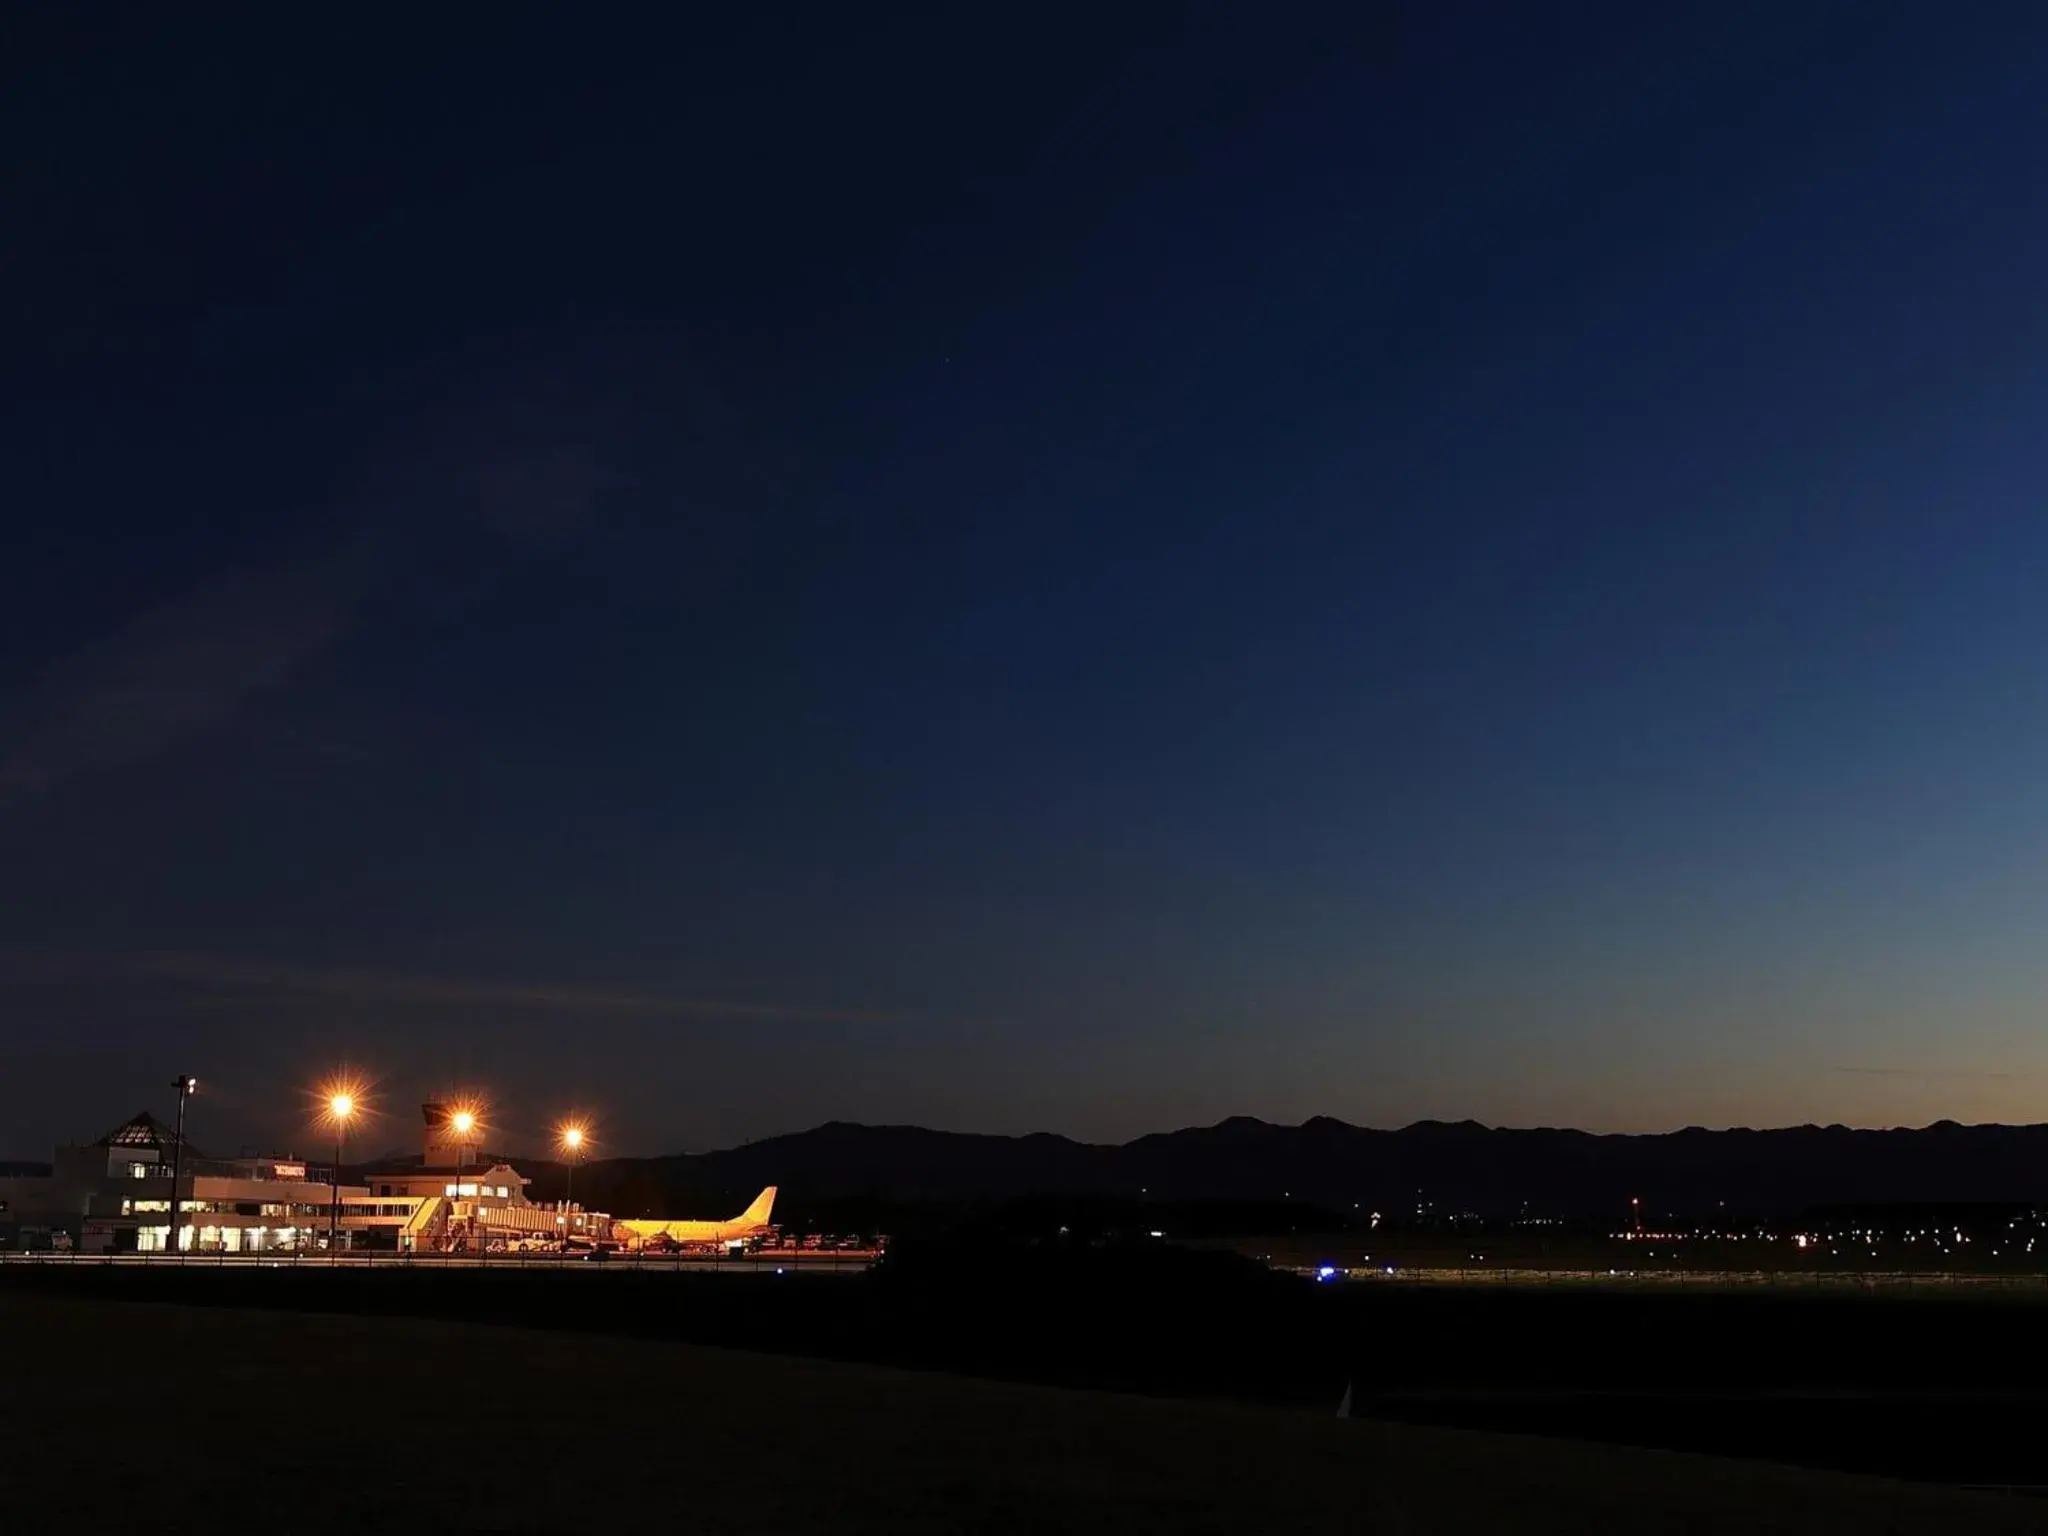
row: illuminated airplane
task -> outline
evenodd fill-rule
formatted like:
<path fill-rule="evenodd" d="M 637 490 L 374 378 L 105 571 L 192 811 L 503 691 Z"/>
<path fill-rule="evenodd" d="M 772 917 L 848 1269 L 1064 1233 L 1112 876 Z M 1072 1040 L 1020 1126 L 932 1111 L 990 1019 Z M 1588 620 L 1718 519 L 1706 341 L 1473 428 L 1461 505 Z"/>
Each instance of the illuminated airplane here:
<path fill-rule="evenodd" d="M 727 1221 L 677 1220 L 613 1220 L 613 1230 L 635 1248 L 665 1240 L 679 1245 L 702 1246 L 725 1246 L 764 1234 L 769 1228 L 770 1216 L 777 1190 L 775 1186 L 768 1186 L 739 1217 Z"/>

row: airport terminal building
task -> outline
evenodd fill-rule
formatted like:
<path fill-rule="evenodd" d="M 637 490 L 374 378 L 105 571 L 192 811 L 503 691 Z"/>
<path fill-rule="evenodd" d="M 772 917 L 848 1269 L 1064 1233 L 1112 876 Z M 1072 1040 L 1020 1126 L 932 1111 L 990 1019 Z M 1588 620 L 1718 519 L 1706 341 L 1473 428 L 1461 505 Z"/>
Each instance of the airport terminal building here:
<path fill-rule="evenodd" d="M 177 1135 L 145 1111 L 90 1143 L 57 1148 L 48 1169 L 0 1178 L 0 1239 L 8 1248 L 69 1247 L 84 1251 L 160 1251 L 170 1246 L 173 1164 L 177 1164 L 181 1248 L 236 1252 L 292 1249 L 316 1233 L 324 1239 L 334 1194 L 330 1168 L 282 1157 L 207 1159 L 188 1147 L 184 1159 L 177 1159 Z M 344 1199 L 364 1193 L 344 1185 Z"/>
<path fill-rule="evenodd" d="M 434 1252 L 498 1250 L 609 1234 L 609 1218 L 568 1204 L 534 1205 L 526 1195 L 527 1180 L 504 1161 L 479 1159 L 483 1166 L 464 1166 L 460 1154 L 434 1165 L 449 1150 L 437 1129 L 435 1106 L 427 1106 L 429 1129 L 423 1165 L 361 1169 L 337 1184 L 333 1167 L 284 1156 L 207 1159 L 188 1143 L 179 1157 L 176 1133 L 145 1111 L 88 1144 L 57 1148 L 48 1166 L 0 1173 L 0 1251 L 48 1248 L 93 1252 L 281 1253 L 328 1249 L 331 1228 L 336 1249 Z M 174 1192 L 177 1236 L 172 1238 Z"/>

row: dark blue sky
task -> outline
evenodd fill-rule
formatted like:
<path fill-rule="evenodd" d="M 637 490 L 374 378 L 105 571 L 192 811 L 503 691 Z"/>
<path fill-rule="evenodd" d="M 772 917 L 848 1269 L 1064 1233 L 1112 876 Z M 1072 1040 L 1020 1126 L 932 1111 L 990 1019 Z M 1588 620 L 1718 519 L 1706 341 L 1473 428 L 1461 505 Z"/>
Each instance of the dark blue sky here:
<path fill-rule="evenodd" d="M 1643 1130 L 1693 1123 L 2035 1118 L 2048 983 L 2048 536 L 2039 425 L 2048 402 L 2048 17 L 2015 5 L 1965 27 L 1933 6 L 1579 7 L 1370 7 L 738 12 L 655 24 L 510 10 L 395 26 L 254 8 L 238 24 L 13 20 L 4 52 L 0 491 L 10 512 L 0 657 L 0 1152 L 98 1132 L 188 1069 L 207 1079 L 214 1141 L 303 1139 L 296 1090 L 343 1058 L 378 1075 L 401 1143 L 420 1095 L 454 1081 L 488 1088 L 511 1141 L 574 1102 L 631 1151 L 714 1145 L 836 1117 L 1116 1137 L 1236 1112 L 1394 1123 L 1429 1115 Z"/>

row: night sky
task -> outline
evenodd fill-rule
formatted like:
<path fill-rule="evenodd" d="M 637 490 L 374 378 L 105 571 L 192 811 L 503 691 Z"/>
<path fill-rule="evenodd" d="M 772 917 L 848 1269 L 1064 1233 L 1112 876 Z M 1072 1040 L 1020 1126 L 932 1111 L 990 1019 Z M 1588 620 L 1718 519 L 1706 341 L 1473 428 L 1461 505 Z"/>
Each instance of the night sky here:
<path fill-rule="evenodd" d="M 2035 1119 L 2048 1073 L 2048 460 L 2048 11 L 1867 5 L 1472 6 L 1377 6 L 710 9 L 360 12 L 270 6 L 207 25 L 155 6 L 122 23 L 13 11 L 0 38 L 0 503 L 0 1155 L 95 1135 L 195 1071 L 200 1144 L 305 1143 L 302 1091 L 345 1060 L 379 1081 L 390 1146 L 414 1142 L 419 1098 L 454 1083 L 484 1088 L 511 1146 L 579 1106 L 615 1152 L 706 1148 L 838 1118 L 1114 1138 L 1237 1114 L 1661 1129 L 1689 1124 Z"/>

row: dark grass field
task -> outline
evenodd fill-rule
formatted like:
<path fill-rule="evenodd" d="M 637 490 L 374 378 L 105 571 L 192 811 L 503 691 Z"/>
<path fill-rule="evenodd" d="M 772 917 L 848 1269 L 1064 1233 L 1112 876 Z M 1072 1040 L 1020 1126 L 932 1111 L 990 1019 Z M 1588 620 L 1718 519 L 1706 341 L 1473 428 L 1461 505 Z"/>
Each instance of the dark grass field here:
<path fill-rule="evenodd" d="M 1374 1418 L 1716 1454 L 1954 1485 L 2048 1486 L 2048 1332 L 2038 1294 L 1962 1291 L 1907 1299 L 1846 1291 L 1330 1286 L 1163 1253 L 1139 1263 L 992 1261 L 952 1252 L 900 1272 L 843 1278 L 565 1271 L 180 1266 L 0 1264 L 0 1291 L 91 1299 L 463 1321 L 752 1350 L 1056 1386 L 1239 1402 L 1328 1414 L 1347 1384 Z"/>
<path fill-rule="evenodd" d="M 906 1532 L 1021 1531 L 1690 1532 L 1992 1533 L 2048 1530 L 2048 1508 L 2028 1500 L 1689 1455 L 1332 1418 L 1298 1410 L 1081 1392 L 625 1338 L 426 1321 L 1 1294 L 0 1528 L 10 1532 L 270 1528 L 309 1532 L 562 1532 L 610 1529 Z"/>

